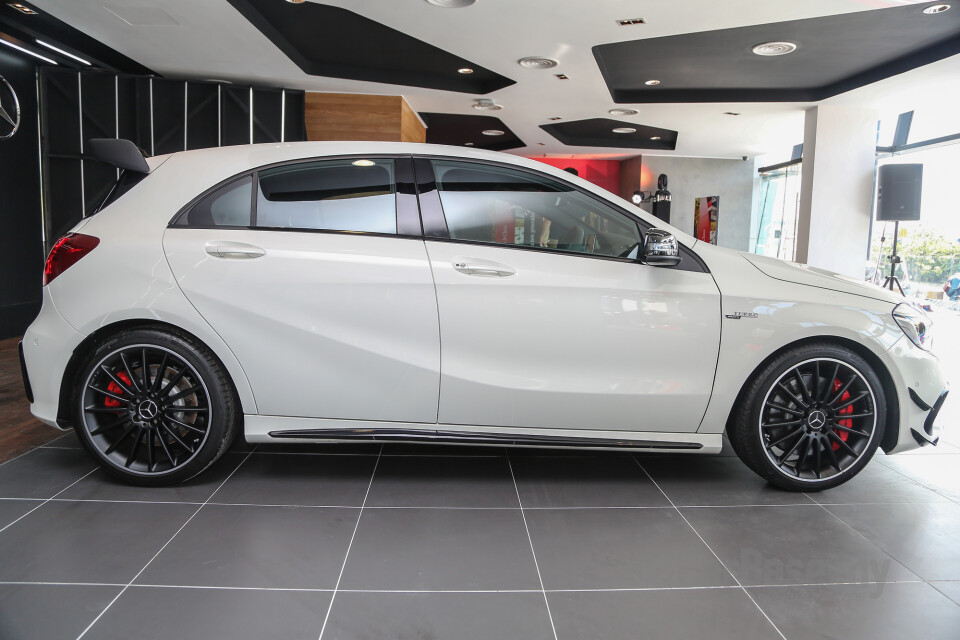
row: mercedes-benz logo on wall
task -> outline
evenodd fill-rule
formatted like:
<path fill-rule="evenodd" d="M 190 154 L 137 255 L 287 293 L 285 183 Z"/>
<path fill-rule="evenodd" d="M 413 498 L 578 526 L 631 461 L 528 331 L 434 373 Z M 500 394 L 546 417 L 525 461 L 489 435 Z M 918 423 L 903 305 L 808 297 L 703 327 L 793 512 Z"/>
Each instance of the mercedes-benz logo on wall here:
<path fill-rule="evenodd" d="M 0 140 L 5 140 L 14 136 L 19 128 L 21 117 L 20 107 L 17 95 L 10 83 L 2 76 L 0 76 Z"/>

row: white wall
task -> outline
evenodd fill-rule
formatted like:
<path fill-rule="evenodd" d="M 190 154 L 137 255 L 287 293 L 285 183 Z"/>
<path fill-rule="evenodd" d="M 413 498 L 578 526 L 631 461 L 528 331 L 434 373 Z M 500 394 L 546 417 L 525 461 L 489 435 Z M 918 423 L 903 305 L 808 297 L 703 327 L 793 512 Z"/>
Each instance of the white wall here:
<path fill-rule="evenodd" d="M 696 197 L 719 196 L 718 245 L 739 250 L 748 250 L 753 211 L 756 207 L 755 184 L 758 180 L 754 161 L 658 156 L 642 155 L 642 191 L 655 191 L 657 178 L 663 172 L 669 177 L 668 190 L 672 193 L 671 224 L 693 235 L 693 222 Z M 649 212 L 652 205 L 644 203 L 643 208 Z"/>

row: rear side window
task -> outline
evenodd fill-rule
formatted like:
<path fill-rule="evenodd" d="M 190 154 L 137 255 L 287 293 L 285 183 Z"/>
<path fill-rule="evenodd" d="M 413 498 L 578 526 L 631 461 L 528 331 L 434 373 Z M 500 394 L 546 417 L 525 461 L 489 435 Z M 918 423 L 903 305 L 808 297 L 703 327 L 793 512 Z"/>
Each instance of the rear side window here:
<path fill-rule="evenodd" d="M 206 227 L 250 227 L 251 221 L 252 179 L 249 175 L 224 186 L 209 194 L 197 203 L 176 221 L 175 226 Z"/>
<path fill-rule="evenodd" d="M 345 159 L 289 165 L 259 172 L 256 217 L 256 227 L 267 228 L 321 230 L 395 234 L 397 230 L 394 161 L 390 159 Z"/>

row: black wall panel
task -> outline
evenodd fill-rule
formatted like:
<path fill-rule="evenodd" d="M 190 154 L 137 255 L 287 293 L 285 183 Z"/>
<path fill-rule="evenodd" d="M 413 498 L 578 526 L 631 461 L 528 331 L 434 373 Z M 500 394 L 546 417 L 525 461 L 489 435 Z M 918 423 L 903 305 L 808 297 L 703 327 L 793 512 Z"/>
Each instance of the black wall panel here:
<path fill-rule="evenodd" d="M 154 155 L 161 155 L 185 150 L 185 93 L 186 83 L 182 81 L 176 81 L 161 79 L 154 79 L 152 93 L 153 103 L 153 127 Z"/>
<path fill-rule="evenodd" d="M 187 149 L 197 149 L 219 146 L 219 90 L 217 84 L 199 83 L 190 82 L 188 86 L 187 93 Z"/>
<path fill-rule="evenodd" d="M 17 95 L 21 110 L 20 128 L 13 137 L 0 141 L 0 220 L 4 232 L 0 236 L 0 339 L 21 335 L 40 309 L 42 268 L 45 254 L 42 238 L 40 167 L 37 151 L 39 146 L 37 119 L 37 97 L 36 71 L 32 62 L 24 56 L 0 50 L 0 74 L 10 83 Z"/>
<path fill-rule="evenodd" d="M 253 143 L 280 142 L 282 137 L 283 99 L 283 91 L 278 89 L 255 89 L 253 90 L 254 136 Z"/>
<path fill-rule="evenodd" d="M 118 76 L 117 81 L 117 90 L 116 101 L 118 106 L 117 137 L 131 140 L 149 154 L 152 152 L 151 129 L 150 78 L 131 76 Z"/>
<path fill-rule="evenodd" d="M 88 73 L 81 75 L 81 101 L 82 137 L 86 151 L 86 141 L 93 138 L 115 138 L 117 125 L 115 92 L 116 88 L 116 77 L 112 74 Z M 84 216 L 93 213 L 106 196 L 117 178 L 117 171 L 111 166 L 92 160 L 83 160 L 83 174 Z"/>
<path fill-rule="evenodd" d="M 297 91 L 285 90 L 285 98 L 284 141 L 290 142 L 295 141 L 307 141 L 305 125 L 305 92 L 301 91 Z"/>
<path fill-rule="evenodd" d="M 250 88 L 230 85 L 222 85 L 221 90 L 221 146 L 250 144 Z"/>
<path fill-rule="evenodd" d="M 41 76 L 41 91 L 43 107 L 42 122 L 44 133 L 43 140 L 45 153 L 50 155 L 79 157 L 81 153 L 81 139 L 79 106 L 80 90 L 79 73 L 74 71 L 45 68 Z"/>

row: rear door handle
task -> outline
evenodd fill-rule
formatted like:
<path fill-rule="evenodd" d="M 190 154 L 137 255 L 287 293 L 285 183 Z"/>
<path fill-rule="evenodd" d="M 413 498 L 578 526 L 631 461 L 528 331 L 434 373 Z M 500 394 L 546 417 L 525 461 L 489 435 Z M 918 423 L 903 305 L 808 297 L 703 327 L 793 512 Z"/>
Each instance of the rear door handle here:
<path fill-rule="evenodd" d="M 503 277 L 511 276 L 516 274 L 516 270 L 506 265 L 497 263 L 475 262 L 466 259 L 456 261 L 453 265 L 456 270 L 467 275 L 473 275 Z"/>
<path fill-rule="evenodd" d="M 260 257 L 264 256 L 266 252 L 263 248 L 250 244 L 238 242 L 220 241 L 211 241 L 206 243 L 205 248 L 206 253 L 214 257 L 229 259 L 247 259 Z"/>

